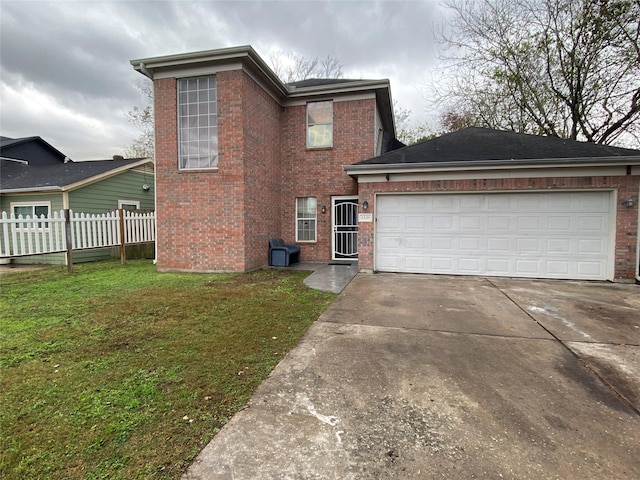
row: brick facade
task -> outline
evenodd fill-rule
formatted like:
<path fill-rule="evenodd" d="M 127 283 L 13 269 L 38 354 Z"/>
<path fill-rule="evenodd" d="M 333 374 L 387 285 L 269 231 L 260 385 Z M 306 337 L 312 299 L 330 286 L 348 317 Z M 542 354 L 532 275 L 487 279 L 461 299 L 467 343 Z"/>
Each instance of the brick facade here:
<path fill-rule="evenodd" d="M 506 171 L 504 178 L 464 179 L 472 175 L 458 169 L 455 180 L 430 180 L 428 175 L 408 175 L 412 180 L 401 180 L 406 170 L 393 170 L 394 178 L 368 183 L 373 177 L 358 182 L 342 168 L 375 156 L 376 129 L 380 127 L 394 134 L 392 104 L 388 80 L 370 81 L 304 82 L 285 87 L 251 47 L 234 47 L 227 49 L 131 61 L 137 71 L 154 78 L 156 135 L 157 261 L 159 270 L 212 271 L 246 271 L 268 265 L 268 239 L 281 236 L 287 243 L 295 243 L 297 197 L 317 198 L 317 234 L 315 242 L 300 242 L 302 261 L 329 261 L 332 257 L 332 198 L 354 196 L 361 205 L 366 200 L 375 219 L 375 195 L 396 192 L 489 192 L 571 190 L 607 190 L 616 192 L 615 278 L 632 280 L 637 270 L 638 211 L 640 178 L 637 173 L 638 155 L 625 175 L 610 171 L 604 176 L 590 175 L 580 170 L 568 173 L 576 177 L 517 178 L 518 169 Z M 177 78 L 213 75 L 217 78 L 218 168 L 207 170 L 178 170 Z M 333 100 L 333 144 L 331 148 L 308 149 L 306 145 L 306 102 Z M 358 251 L 360 270 L 374 269 L 375 221 L 359 224 Z M 371 163 L 372 174 L 384 178 L 385 167 L 396 166 L 391 160 L 388 165 Z M 630 197 L 636 202 L 632 208 L 622 205 L 620 200 Z M 363 171 L 359 166 L 348 170 L 358 177 Z M 425 160 L 421 157 L 413 161 L 418 164 Z M 403 157 L 395 163 L 406 163 Z"/>
<path fill-rule="evenodd" d="M 219 165 L 217 170 L 178 170 L 176 79 L 155 79 L 157 199 L 158 221 L 157 263 L 160 270 L 217 271 L 245 271 L 268 265 L 268 239 L 282 236 L 289 244 L 295 241 L 295 197 L 317 197 L 317 242 L 300 243 L 302 260 L 326 261 L 331 259 L 331 196 L 357 195 L 357 182 L 344 173 L 343 166 L 374 156 L 375 99 L 341 101 L 334 97 L 334 144 L 332 148 L 309 150 L 306 146 L 306 105 L 283 107 L 245 71 L 239 70 L 217 72 Z M 320 206 L 326 206 L 327 213 L 321 214 Z"/>
<path fill-rule="evenodd" d="M 306 109 L 304 105 L 285 108 L 282 135 L 282 173 L 283 177 L 282 190 L 282 235 L 287 242 L 295 241 L 295 202 L 297 197 L 316 197 L 318 206 L 317 221 L 317 242 L 300 242 L 302 259 L 309 261 L 328 261 L 332 256 L 331 196 L 357 196 L 357 182 L 344 172 L 343 166 L 371 157 L 374 153 L 374 135 L 375 99 L 342 102 L 334 101 L 334 131 L 333 148 L 306 149 Z M 326 206 L 326 213 L 321 213 L 321 206 Z"/>
<path fill-rule="evenodd" d="M 637 198 L 640 185 L 640 176 L 624 176 L 527 178 L 479 179 L 392 182 L 359 183 L 359 202 L 368 201 L 370 207 L 368 211 L 375 215 L 375 194 L 382 193 L 476 192 L 543 191 L 562 190 L 566 191 L 577 190 L 612 190 L 617 192 L 614 278 L 618 279 L 633 280 L 637 269 L 638 201 L 632 209 L 623 205 L 620 200 L 629 197 Z M 374 222 L 370 223 L 361 223 L 359 227 L 359 266 L 361 270 L 374 270 Z"/>

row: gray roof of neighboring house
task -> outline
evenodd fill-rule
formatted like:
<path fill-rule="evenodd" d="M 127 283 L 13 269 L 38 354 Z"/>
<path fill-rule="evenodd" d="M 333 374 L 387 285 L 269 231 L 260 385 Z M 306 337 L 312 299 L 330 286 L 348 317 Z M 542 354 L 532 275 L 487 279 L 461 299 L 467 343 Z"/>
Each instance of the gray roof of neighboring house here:
<path fill-rule="evenodd" d="M 43 148 L 48 150 L 62 161 L 66 158 L 66 155 L 38 136 L 34 136 L 17 138 L 13 138 L 2 136 L 0 136 L 0 156 L 5 156 L 11 158 L 15 158 L 12 152 L 15 148 L 25 144 L 32 143 L 38 144 Z M 18 159 L 27 160 L 31 160 L 31 158 L 21 158 L 22 156 Z"/>
<path fill-rule="evenodd" d="M 152 161 L 149 159 L 136 158 L 132 159 L 90 161 L 82 162 L 71 162 L 57 165 L 35 166 L 26 165 L 23 163 L 4 159 L 0 160 L 0 191 L 5 193 L 16 190 L 25 191 L 29 190 L 38 191 L 44 191 L 59 190 L 67 186 L 93 178 L 123 167 L 133 167 Z"/>
<path fill-rule="evenodd" d="M 539 136 L 475 127 L 469 127 L 443 136 L 391 151 L 376 157 L 358 162 L 352 166 L 451 163 L 455 162 L 484 163 L 514 161 L 526 161 L 530 163 L 568 159 L 620 158 L 631 157 L 640 158 L 640 150 L 635 150 L 545 136 Z"/>

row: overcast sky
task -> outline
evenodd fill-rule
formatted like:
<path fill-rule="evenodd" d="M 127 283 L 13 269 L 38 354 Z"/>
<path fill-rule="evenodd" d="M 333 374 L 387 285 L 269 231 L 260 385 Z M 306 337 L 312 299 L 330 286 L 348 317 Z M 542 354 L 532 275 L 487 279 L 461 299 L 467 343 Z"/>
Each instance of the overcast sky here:
<path fill-rule="evenodd" d="M 126 112 L 145 103 L 136 85 L 145 78 L 133 70 L 128 60 L 140 58 L 251 44 L 267 63 L 272 51 L 290 52 L 309 57 L 332 57 L 341 61 L 345 78 L 388 78 L 391 82 L 392 95 L 401 107 L 412 110 L 413 122 L 422 122 L 429 118 L 427 102 L 422 98 L 421 87 L 428 82 L 437 63 L 433 32 L 434 26 L 442 21 L 443 9 L 436 0 L 419 1 L 309 2 L 244 1 L 226 2 L 155 1 L 79 2 L 60 1 L 42 2 L 0 0 L 0 135 L 10 137 L 39 136 L 74 160 L 105 159 L 121 153 L 140 132 L 126 120 Z"/>

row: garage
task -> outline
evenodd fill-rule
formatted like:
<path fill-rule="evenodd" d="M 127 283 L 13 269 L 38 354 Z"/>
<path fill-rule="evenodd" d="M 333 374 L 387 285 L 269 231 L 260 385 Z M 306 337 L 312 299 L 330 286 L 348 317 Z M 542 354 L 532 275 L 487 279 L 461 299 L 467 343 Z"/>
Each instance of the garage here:
<path fill-rule="evenodd" d="M 385 272 L 503 276 L 560 279 L 605 280 L 613 278 L 613 271 L 615 219 L 612 191 L 589 191 L 479 193 L 381 194 L 376 197 L 375 244 L 375 270 Z"/>

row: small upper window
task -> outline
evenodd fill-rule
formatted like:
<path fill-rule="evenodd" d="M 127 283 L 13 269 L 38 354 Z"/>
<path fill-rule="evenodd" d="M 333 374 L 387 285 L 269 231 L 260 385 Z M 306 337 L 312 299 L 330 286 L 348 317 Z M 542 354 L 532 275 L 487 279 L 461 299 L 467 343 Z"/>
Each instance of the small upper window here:
<path fill-rule="evenodd" d="M 207 169 L 218 168 L 218 137 L 217 114 L 217 89 L 215 76 L 178 80 L 178 119 L 179 169 Z"/>
<path fill-rule="evenodd" d="M 307 148 L 313 148 L 333 147 L 333 101 L 323 101 L 321 102 L 312 102 L 307 104 Z"/>
<path fill-rule="evenodd" d="M 119 209 L 130 210 L 139 210 L 140 208 L 140 203 L 139 201 L 131 200 L 118 200 L 118 207 Z"/>

